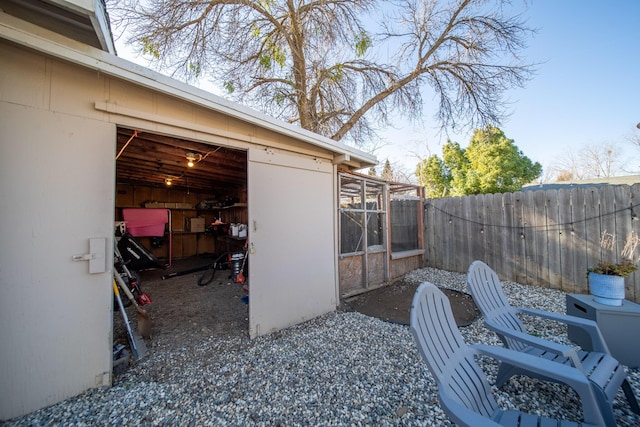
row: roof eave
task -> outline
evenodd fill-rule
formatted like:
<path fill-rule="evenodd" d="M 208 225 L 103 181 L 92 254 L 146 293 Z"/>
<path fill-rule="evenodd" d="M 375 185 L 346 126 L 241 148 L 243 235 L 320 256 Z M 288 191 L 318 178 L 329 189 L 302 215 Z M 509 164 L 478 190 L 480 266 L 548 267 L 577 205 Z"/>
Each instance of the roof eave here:
<path fill-rule="evenodd" d="M 49 3 L 58 5 L 64 9 L 72 10 L 76 13 L 90 20 L 96 37 L 100 44 L 103 50 L 112 54 L 116 54 L 116 52 L 109 22 L 109 18 L 104 0 L 48 0 Z"/>
<path fill-rule="evenodd" d="M 123 80 L 164 93 L 247 122 L 289 137 L 305 142 L 334 153 L 334 164 L 346 166 L 352 169 L 360 169 L 377 165 L 377 160 L 375 156 L 342 143 L 289 124 L 218 96 L 176 80 L 107 52 L 91 47 L 12 16 L 0 11 L 0 37 L 63 60 L 80 65 Z"/>

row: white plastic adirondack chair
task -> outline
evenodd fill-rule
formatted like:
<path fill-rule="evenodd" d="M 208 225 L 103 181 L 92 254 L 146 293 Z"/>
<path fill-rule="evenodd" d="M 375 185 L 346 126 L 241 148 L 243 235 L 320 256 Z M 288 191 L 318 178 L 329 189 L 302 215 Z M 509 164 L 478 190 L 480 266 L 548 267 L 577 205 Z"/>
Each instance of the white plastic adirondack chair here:
<path fill-rule="evenodd" d="M 640 413 L 640 408 L 627 378 L 624 367 L 610 355 L 607 345 L 594 321 L 564 314 L 525 308 L 513 307 L 509 304 L 503 291 L 501 282 L 497 274 L 483 262 L 477 260 L 472 263 L 467 273 L 467 282 L 471 295 L 483 315 L 485 324 L 497 334 L 504 344 L 508 348 L 566 365 L 576 367 L 587 376 L 601 398 L 603 409 L 612 413 L 612 402 L 621 386 L 633 412 Z M 527 314 L 579 327 L 589 334 L 594 351 L 589 352 L 575 349 L 574 347 L 556 343 L 528 334 L 524 323 L 518 314 Z M 499 387 L 506 383 L 512 376 L 523 373 L 523 369 L 506 363 L 502 363 L 495 383 Z M 545 380 L 558 381 L 551 376 Z"/>
<path fill-rule="evenodd" d="M 434 285 L 425 281 L 414 294 L 411 312 L 411 329 L 419 350 L 438 386 L 439 399 L 445 413 L 459 426 L 481 427 L 486 426 L 551 427 L 568 427 L 604 425 L 604 420 L 596 402 L 596 397 L 589 382 L 578 369 L 558 364 L 519 352 L 503 348 L 484 345 L 467 346 L 455 323 L 448 298 Z M 475 355 L 486 355 L 514 366 L 521 366 L 531 372 L 542 376 L 552 375 L 572 387 L 578 394 L 583 404 L 584 424 L 564 420 L 562 421 L 514 410 L 501 410 L 491 392 L 491 388 L 484 373 L 474 360 Z"/>

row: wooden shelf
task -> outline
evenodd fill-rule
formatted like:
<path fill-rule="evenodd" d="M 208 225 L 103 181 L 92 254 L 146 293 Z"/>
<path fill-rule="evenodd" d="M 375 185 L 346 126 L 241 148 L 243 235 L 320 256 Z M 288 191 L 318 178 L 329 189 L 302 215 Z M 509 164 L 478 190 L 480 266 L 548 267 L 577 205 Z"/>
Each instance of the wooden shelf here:
<path fill-rule="evenodd" d="M 222 206 L 205 209 L 196 209 L 199 211 L 215 211 L 226 210 L 236 208 L 244 208 L 248 207 L 248 203 L 236 203 L 236 204 L 228 206 Z"/>
<path fill-rule="evenodd" d="M 174 230 L 171 232 L 175 235 L 180 234 L 204 234 L 204 231 L 200 232 L 187 231 L 181 230 Z"/>
<path fill-rule="evenodd" d="M 118 209 L 128 208 L 143 209 L 167 209 L 177 211 L 177 210 L 184 211 L 193 211 L 197 210 L 196 208 L 192 207 L 187 208 L 165 207 L 142 207 L 139 205 L 119 205 L 115 207 Z"/>
<path fill-rule="evenodd" d="M 243 241 L 247 239 L 247 237 L 239 237 L 230 235 L 227 235 L 223 236 L 217 236 L 225 239 L 229 239 L 239 241 Z"/>

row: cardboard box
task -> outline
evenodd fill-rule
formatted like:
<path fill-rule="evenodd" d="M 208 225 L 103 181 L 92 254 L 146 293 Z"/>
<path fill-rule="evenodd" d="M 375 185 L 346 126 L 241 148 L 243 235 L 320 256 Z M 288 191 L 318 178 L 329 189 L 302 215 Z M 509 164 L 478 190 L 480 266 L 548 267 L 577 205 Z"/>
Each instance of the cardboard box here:
<path fill-rule="evenodd" d="M 174 206 L 175 209 L 194 209 L 194 205 L 193 205 L 189 203 L 175 203 Z"/>
<path fill-rule="evenodd" d="M 195 218 L 185 218 L 186 223 L 185 230 L 191 232 L 204 232 L 205 230 L 205 218 L 199 217 Z"/>
<path fill-rule="evenodd" d="M 186 209 L 186 210 L 194 208 L 192 204 L 187 203 L 165 202 L 145 202 L 145 208 L 156 208 L 179 209 Z"/>
<path fill-rule="evenodd" d="M 148 202 L 144 204 L 145 209 L 146 208 L 164 208 L 166 207 L 164 203 L 152 202 Z"/>

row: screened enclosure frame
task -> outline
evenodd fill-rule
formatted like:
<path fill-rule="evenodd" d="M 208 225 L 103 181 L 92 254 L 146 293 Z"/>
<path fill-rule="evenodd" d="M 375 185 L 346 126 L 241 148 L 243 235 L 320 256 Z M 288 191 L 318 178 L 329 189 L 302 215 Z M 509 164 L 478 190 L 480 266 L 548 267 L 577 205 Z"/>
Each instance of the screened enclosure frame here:
<path fill-rule="evenodd" d="M 365 253 L 387 251 L 387 209 L 388 191 L 385 183 L 350 174 L 339 173 L 339 179 L 340 199 L 339 203 L 340 219 L 339 223 L 340 243 L 340 256 L 361 255 Z M 355 231 L 356 226 L 361 232 L 346 233 L 348 229 Z M 352 241 L 348 237 L 356 237 L 357 239 Z"/>
<path fill-rule="evenodd" d="M 338 257 L 341 269 L 341 287 L 350 290 L 365 290 L 388 282 L 392 274 L 391 267 L 392 260 L 424 256 L 423 221 L 423 188 L 415 185 L 390 182 L 375 177 L 349 172 L 338 172 L 338 219 L 339 253 Z"/>

